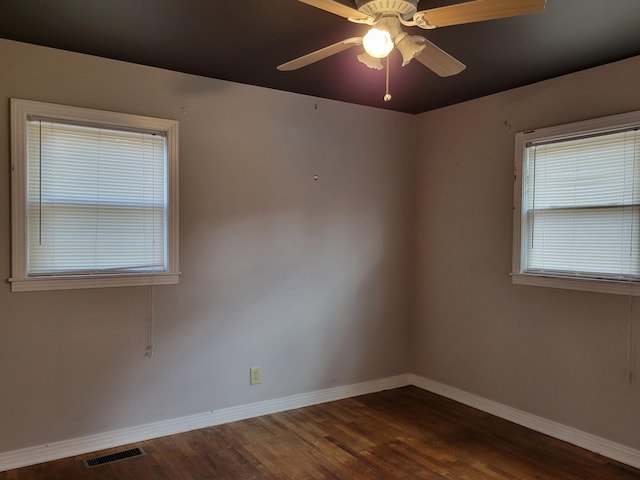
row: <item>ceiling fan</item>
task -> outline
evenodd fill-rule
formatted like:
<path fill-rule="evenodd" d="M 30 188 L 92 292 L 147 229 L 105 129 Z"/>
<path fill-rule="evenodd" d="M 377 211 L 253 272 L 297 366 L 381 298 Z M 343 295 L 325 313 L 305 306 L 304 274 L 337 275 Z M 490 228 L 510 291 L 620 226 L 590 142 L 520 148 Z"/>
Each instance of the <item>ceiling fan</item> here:
<path fill-rule="evenodd" d="M 536 13 L 544 10 L 547 0 L 473 0 L 446 6 L 418 11 L 418 0 L 355 0 L 357 10 L 334 0 L 298 0 L 301 2 L 343 17 L 354 23 L 365 24 L 373 27 L 362 37 L 351 37 L 280 65 L 276 68 L 281 71 L 289 71 L 296 70 L 333 55 L 351 48 L 362 45 L 365 51 L 357 56 L 358 60 L 370 68 L 379 70 L 383 68 L 381 59 L 386 58 L 388 68 L 388 56 L 395 46 L 401 55 L 403 67 L 415 59 L 442 77 L 455 75 L 466 69 L 465 65 L 420 35 L 410 35 L 402 30 L 402 26 L 428 29 Z M 391 99 L 387 87 L 386 101 Z"/>

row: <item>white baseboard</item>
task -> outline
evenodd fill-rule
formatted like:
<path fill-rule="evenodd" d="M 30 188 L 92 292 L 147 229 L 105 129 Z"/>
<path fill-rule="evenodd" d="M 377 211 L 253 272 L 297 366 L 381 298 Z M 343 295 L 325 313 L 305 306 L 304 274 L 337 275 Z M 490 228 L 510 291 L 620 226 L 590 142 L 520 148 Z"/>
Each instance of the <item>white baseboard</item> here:
<path fill-rule="evenodd" d="M 636 468 L 640 468 L 640 451 L 564 425 L 487 399 L 411 373 L 408 377 L 408 383 L 422 389 L 450 399 L 520 425 L 585 449 Z"/>
<path fill-rule="evenodd" d="M 31 465 L 134 443 L 160 437 L 278 412 L 319 404 L 408 385 L 412 385 L 550 436 L 640 469 L 640 451 L 505 405 L 414 374 L 405 374 L 372 381 L 311 392 L 172 419 L 124 429 L 7 452 L 0 454 L 0 472 Z"/>
<path fill-rule="evenodd" d="M 337 387 L 270 400 L 232 407 L 113 431 L 2 453 L 0 453 L 0 472 L 17 468 L 121 446 L 151 439 L 259 416 L 328 402 L 408 385 L 408 375 L 401 375 L 350 385 Z"/>

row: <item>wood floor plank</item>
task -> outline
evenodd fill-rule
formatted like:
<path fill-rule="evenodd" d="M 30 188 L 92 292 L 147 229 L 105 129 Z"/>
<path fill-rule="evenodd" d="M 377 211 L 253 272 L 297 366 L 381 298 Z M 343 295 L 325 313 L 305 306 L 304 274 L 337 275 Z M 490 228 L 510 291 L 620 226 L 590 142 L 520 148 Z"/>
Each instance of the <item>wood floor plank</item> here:
<path fill-rule="evenodd" d="M 407 387 L 241 421 L 139 443 L 147 455 L 89 469 L 82 464 L 85 459 L 131 448 L 127 446 L 0 473 L 0 480 L 108 480 L 256 480 L 271 479 L 294 480 L 382 479 L 405 480 L 640 480 L 640 471 L 498 418 L 413 387 Z"/>

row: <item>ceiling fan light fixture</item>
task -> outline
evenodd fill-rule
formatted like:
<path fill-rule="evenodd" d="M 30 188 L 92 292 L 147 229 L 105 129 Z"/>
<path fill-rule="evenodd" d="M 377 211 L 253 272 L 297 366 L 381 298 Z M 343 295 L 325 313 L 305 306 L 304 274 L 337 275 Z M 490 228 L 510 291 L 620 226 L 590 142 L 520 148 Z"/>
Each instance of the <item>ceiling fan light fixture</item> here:
<path fill-rule="evenodd" d="M 375 58 L 385 58 L 394 49 L 394 43 L 388 30 L 373 27 L 369 30 L 363 38 L 363 45 L 366 52 L 371 56 Z"/>
<path fill-rule="evenodd" d="M 365 52 L 357 56 L 357 60 L 369 68 L 377 70 L 382 70 L 383 66 L 380 59 L 371 56 Z"/>
<path fill-rule="evenodd" d="M 402 66 L 406 66 L 409 62 L 420 54 L 424 50 L 426 46 L 424 42 L 421 43 L 422 37 L 416 36 L 410 36 L 403 32 L 402 34 L 396 37 L 396 45 L 401 54 L 403 59 Z"/>

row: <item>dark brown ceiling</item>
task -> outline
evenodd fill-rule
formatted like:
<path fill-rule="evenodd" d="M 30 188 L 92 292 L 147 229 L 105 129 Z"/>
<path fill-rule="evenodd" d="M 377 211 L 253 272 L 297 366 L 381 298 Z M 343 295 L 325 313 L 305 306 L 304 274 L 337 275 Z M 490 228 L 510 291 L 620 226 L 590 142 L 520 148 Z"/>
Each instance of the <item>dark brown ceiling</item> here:
<path fill-rule="evenodd" d="M 442 79 L 416 62 L 402 68 L 398 56 L 391 56 L 390 82 L 393 99 L 389 102 L 383 102 L 385 77 L 383 71 L 370 70 L 356 60 L 355 48 L 294 72 L 277 72 L 276 65 L 346 38 L 363 35 L 367 28 L 294 0 L 0 0 L 0 37 L 220 79 L 411 113 L 418 113 L 640 54 L 640 0 L 548 0 L 544 13 L 426 31 L 416 28 L 406 30 L 422 35 L 467 65 L 467 69 L 457 76 Z M 450 0 L 420 0 L 419 10 L 458 2 Z M 340 2 L 352 6 L 349 0 Z"/>

